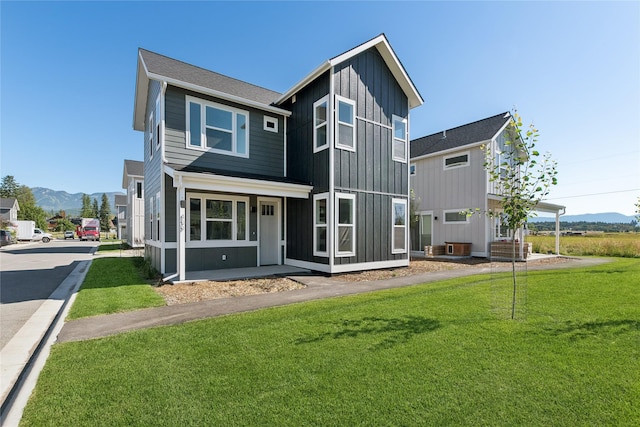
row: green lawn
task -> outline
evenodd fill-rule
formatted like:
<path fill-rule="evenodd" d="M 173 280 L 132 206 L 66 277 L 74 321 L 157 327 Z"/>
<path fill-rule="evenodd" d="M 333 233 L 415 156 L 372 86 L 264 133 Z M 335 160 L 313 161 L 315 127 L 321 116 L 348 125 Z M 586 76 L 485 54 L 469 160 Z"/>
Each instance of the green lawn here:
<path fill-rule="evenodd" d="M 150 287 L 141 276 L 139 269 L 143 259 L 130 257 L 120 258 L 113 258 L 100 258 L 93 260 L 91 265 L 74 303 L 67 316 L 69 320 L 90 316 L 120 312 L 165 305 L 164 299 Z"/>
<path fill-rule="evenodd" d="M 586 269 L 528 272 L 526 320 L 499 320 L 490 305 L 497 280 L 487 275 L 294 305 L 130 333 L 102 339 L 55 345 L 25 412 L 22 425 L 125 426 L 256 425 L 277 426 L 380 425 L 496 425 L 513 426 L 640 425 L 640 259 L 619 259 L 612 263 Z"/>

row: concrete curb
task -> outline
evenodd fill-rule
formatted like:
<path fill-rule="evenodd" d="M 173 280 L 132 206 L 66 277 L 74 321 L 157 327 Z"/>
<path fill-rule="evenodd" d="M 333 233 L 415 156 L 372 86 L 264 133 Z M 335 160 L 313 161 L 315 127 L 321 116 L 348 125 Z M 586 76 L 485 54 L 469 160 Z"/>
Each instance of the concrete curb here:
<path fill-rule="evenodd" d="M 91 261 L 81 261 L 78 265 L 44 302 L 0 352 L 0 358 L 2 365 L 0 376 L 0 396 L 1 400 L 0 419 L 0 424 L 5 427 L 18 425 L 20 421 L 24 407 L 35 385 L 40 372 L 49 354 L 51 345 L 55 342 L 58 333 L 62 328 L 66 315 L 89 268 Z"/>

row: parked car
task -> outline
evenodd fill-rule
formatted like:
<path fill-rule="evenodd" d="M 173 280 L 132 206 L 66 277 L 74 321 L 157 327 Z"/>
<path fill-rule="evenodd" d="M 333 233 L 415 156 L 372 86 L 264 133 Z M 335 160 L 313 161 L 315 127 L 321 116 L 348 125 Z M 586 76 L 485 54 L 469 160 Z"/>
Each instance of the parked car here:
<path fill-rule="evenodd" d="M 3 246 L 8 245 L 13 243 L 11 233 L 7 230 L 0 230 L 0 247 Z"/>
<path fill-rule="evenodd" d="M 75 238 L 74 233 L 74 232 L 69 230 L 64 232 L 64 238 L 65 240 L 69 238 L 73 239 Z"/>
<path fill-rule="evenodd" d="M 52 235 L 48 233 L 46 233 L 40 229 L 39 228 L 35 228 L 33 234 L 34 232 L 32 239 L 34 241 L 42 240 L 42 242 L 47 243 L 52 239 Z"/>

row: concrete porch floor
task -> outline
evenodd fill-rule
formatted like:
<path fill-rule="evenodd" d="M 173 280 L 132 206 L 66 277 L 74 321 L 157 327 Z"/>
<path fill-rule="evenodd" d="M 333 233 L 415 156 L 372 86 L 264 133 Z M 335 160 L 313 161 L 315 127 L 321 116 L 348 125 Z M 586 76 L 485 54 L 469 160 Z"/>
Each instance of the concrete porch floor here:
<path fill-rule="evenodd" d="M 306 275 L 312 271 L 296 267 L 285 265 L 273 265 L 271 266 L 266 266 L 228 269 L 196 271 L 187 271 L 185 274 L 185 280 L 181 281 L 175 280 L 176 274 L 170 275 L 164 278 L 164 281 L 175 284 L 188 282 L 207 281 L 222 281 L 239 280 L 253 278 L 259 278 L 273 276 Z"/>

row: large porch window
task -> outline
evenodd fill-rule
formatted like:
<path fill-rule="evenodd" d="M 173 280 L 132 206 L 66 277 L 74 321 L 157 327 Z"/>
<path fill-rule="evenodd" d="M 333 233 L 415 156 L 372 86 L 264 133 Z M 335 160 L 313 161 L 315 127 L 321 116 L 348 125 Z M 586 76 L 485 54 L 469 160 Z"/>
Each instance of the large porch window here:
<path fill-rule="evenodd" d="M 393 220 L 392 229 L 392 253 L 404 253 L 408 250 L 406 249 L 407 235 L 407 200 L 403 199 L 392 199 L 392 216 Z"/>
<path fill-rule="evenodd" d="M 247 207 L 249 202 L 248 198 L 216 195 L 197 195 L 192 194 L 188 195 L 189 203 L 189 241 L 247 241 L 248 211 Z"/>

